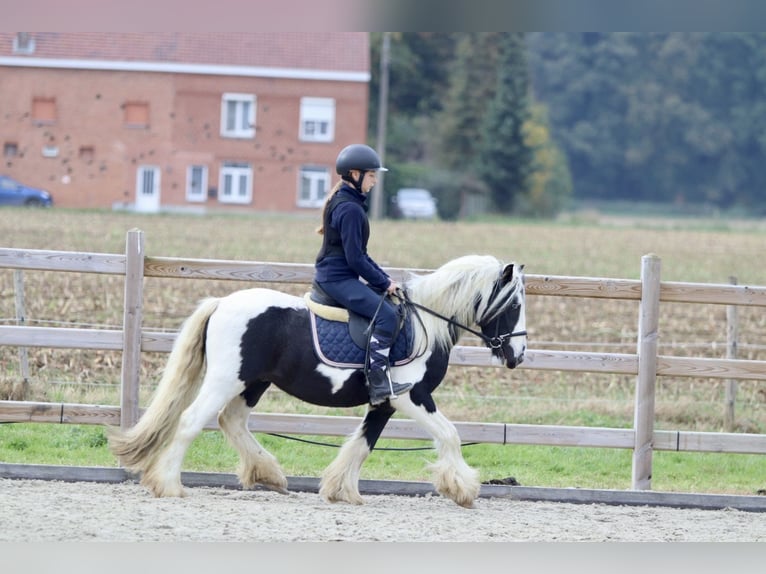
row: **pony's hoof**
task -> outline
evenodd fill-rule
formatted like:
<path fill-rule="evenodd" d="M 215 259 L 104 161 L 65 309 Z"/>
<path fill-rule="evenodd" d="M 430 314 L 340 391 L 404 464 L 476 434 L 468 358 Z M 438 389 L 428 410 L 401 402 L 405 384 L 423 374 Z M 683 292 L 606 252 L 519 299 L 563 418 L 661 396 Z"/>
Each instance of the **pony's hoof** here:
<path fill-rule="evenodd" d="M 158 498 L 170 498 L 175 497 L 180 498 L 184 498 L 188 495 L 183 487 L 171 488 L 164 488 L 154 487 L 150 489 L 153 495 Z"/>
<path fill-rule="evenodd" d="M 334 504 L 337 503 L 345 503 L 353 505 L 364 505 L 364 499 L 358 494 L 353 495 L 338 493 L 331 495 L 320 491 L 320 495 L 326 502 Z"/>
<path fill-rule="evenodd" d="M 263 487 L 268 490 L 274 492 L 284 495 L 290 494 L 289 490 L 287 489 L 286 485 L 279 484 L 265 483 L 258 483 Z"/>
<path fill-rule="evenodd" d="M 280 473 L 267 476 L 256 471 L 251 472 L 238 475 L 240 483 L 245 490 L 250 490 L 259 486 L 269 490 L 283 494 L 290 494 L 287 488 L 288 484 L 285 474 Z"/>
<path fill-rule="evenodd" d="M 361 498 L 351 500 L 347 499 L 335 498 L 324 498 L 326 502 L 333 504 L 349 504 L 353 505 L 358 506 L 364 505 L 364 500 L 360 497 Z"/>
<path fill-rule="evenodd" d="M 471 509 L 475 508 L 474 502 L 475 504 L 476 497 L 470 495 L 460 494 L 450 491 L 438 491 L 440 495 L 454 502 L 458 505 L 464 508 Z"/>

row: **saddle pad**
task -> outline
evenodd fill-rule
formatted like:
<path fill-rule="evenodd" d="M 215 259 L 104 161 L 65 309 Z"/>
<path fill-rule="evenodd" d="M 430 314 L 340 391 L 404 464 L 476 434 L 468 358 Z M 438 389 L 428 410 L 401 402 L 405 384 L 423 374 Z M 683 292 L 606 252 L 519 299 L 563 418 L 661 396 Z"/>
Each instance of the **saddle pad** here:
<path fill-rule="evenodd" d="M 318 316 L 310 310 L 310 319 L 315 350 L 320 360 L 331 366 L 343 368 L 364 368 L 366 351 L 354 343 L 349 333 L 348 323 L 328 320 Z M 406 364 L 415 359 L 414 346 L 414 336 L 411 318 L 408 317 L 392 346 L 389 355 L 389 361 L 392 366 L 398 366 Z"/>

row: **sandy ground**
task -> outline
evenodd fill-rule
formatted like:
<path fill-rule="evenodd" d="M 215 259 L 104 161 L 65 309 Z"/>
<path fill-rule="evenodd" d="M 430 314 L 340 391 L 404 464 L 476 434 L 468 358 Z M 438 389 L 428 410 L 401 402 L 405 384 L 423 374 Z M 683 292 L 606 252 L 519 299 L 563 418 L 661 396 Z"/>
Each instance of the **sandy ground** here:
<path fill-rule="evenodd" d="M 138 484 L 69 483 L 52 481 L 0 479 L 0 541 L 52 542 L 215 541 L 287 542 L 292 541 L 426 542 L 437 541 L 467 542 L 510 541 L 663 541 L 766 541 L 766 515 L 759 513 L 731 510 L 704 510 L 519 501 L 497 498 L 480 498 L 473 509 L 464 509 L 439 496 L 408 497 L 388 495 L 365 495 L 366 505 L 327 504 L 316 493 L 291 493 L 285 496 L 266 491 L 247 491 L 201 487 L 187 489 L 188 496 L 181 499 L 156 499 Z"/>

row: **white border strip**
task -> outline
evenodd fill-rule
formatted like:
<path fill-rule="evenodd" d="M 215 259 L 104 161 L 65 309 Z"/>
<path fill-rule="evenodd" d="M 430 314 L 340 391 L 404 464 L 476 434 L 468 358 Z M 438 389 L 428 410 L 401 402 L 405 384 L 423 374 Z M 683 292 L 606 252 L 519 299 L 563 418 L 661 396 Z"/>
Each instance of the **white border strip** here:
<path fill-rule="evenodd" d="M 326 70 L 315 70 L 296 68 L 195 64 L 184 64 L 168 62 L 152 62 L 97 60 L 7 57 L 0 57 L 0 66 L 69 69 L 117 71 L 178 73 L 191 74 L 256 77 L 308 80 L 319 80 L 361 82 L 370 82 L 370 72 L 350 72 Z"/>

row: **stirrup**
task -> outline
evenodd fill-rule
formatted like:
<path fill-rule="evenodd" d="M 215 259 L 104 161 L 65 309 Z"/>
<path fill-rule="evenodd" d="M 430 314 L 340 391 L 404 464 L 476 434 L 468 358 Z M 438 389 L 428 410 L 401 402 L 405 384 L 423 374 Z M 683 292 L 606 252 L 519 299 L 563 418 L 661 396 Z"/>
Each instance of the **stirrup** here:
<path fill-rule="evenodd" d="M 367 379 L 370 404 L 374 406 L 381 404 L 388 400 L 394 400 L 400 395 L 408 391 L 413 387 L 413 383 L 396 383 L 391 381 L 388 370 L 376 369 L 367 371 Z"/>

